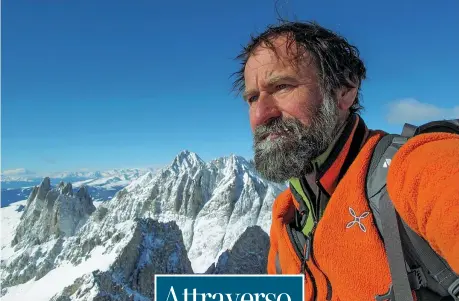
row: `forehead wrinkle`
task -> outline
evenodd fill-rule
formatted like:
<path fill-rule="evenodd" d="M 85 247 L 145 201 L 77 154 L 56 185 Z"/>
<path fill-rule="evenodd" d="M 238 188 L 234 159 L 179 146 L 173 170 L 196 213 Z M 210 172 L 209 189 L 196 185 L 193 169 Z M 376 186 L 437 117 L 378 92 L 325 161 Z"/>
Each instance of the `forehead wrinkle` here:
<path fill-rule="evenodd" d="M 291 77 L 289 78 L 304 77 L 299 74 L 304 72 L 304 70 L 300 70 L 299 66 L 294 63 L 298 61 L 293 52 L 295 52 L 287 49 L 293 45 L 287 45 L 286 40 L 281 43 L 276 43 L 273 49 L 264 45 L 259 45 L 252 53 L 246 64 L 245 73 L 246 82 L 244 84 L 243 89 L 244 87 L 243 97 L 246 98 L 248 94 L 254 93 L 258 92 L 258 88 L 253 88 L 247 87 L 248 79 L 258 87 L 271 83 L 277 79 L 271 77 Z M 251 74 L 249 78 L 248 74 L 249 70 Z M 280 73 L 277 75 L 274 73 Z M 265 70 L 260 70 L 261 68 Z"/>
<path fill-rule="evenodd" d="M 246 79 L 250 79 L 254 81 L 256 86 L 256 87 L 260 86 L 260 80 L 265 80 L 271 76 L 271 74 L 275 72 L 274 67 L 269 67 L 266 69 L 260 72 L 260 68 L 262 68 L 270 65 L 274 65 L 277 63 L 275 62 L 262 62 L 259 57 L 255 56 L 254 56 L 250 59 L 252 59 L 258 63 L 257 66 L 253 66 L 254 62 L 253 61 L 249 61 L 245 69 L 245 75 Z M 256 88 L 250 88 L 248 89 L 246 83 L 244 86 L 245 91 L 243 92 L 243 96 L 245 99 L 247 95 L 258 91 L 257 90 Z M 253 75 L 249 77 L 247 73 L 249 69 L 250 70 L 253 72 Z"/>

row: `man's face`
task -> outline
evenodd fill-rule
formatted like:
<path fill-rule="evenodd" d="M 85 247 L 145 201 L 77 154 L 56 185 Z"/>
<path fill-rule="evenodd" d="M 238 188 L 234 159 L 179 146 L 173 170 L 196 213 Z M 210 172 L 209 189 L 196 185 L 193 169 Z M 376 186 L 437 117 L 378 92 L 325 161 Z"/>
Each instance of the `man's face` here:
<path fill-rule="evenodd" d="M 294 57 L 295 53 L 294 49 L 287 51 L 285 38 L 280 37 L 273 41 L 277 51 L 277 55 L 270 49 L 260 45 L 249 58 L 244 71 L 245 87 L 244 97 L 249 104 L 250 123 L 254 134 L 255 167 L 266 178 L 272 181 L 282 182 L 294 177 L 298 177 L 312 171 L 312 161 L 327 149 L 334 137 L 338 122 L 339 111 L 335 101 L 332 97 L 323 97 L 319 85 L 317 69 L 310 56 L 306 52 L 301 64 L 295 64 Z"/>

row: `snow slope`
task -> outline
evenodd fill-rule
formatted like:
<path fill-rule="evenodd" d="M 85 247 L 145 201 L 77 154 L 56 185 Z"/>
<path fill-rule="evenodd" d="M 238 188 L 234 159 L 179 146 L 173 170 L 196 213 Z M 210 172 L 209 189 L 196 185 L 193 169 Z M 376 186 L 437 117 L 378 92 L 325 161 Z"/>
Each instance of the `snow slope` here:
<path fill-rule="evenodd" d="M 1 230 L 0 245 L 1 250 L 0 255 L 0 259 L 2 260 L 11 256 L 14 251 L 10 246 L 15 234 L 15 231 L 20 222 L 20 218 L 28 200 L 23 200 L 10 205 L 0 209 Z"/>

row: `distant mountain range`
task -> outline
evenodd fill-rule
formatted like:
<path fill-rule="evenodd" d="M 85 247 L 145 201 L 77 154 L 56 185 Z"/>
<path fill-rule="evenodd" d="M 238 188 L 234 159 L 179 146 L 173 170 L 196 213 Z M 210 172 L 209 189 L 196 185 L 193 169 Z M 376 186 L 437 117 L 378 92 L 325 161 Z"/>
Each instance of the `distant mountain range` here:
<path fill-rule="evenodd" d="M 132 168 L 128 169 L 115 169 L 103 171 L 73 172 L 60 172 L 48 174 L 37 174 L 24 169 L 14 170 L 17 172 L 13 173 L 13 171 L 1 173 L 1 180 L 2 188 L 15 188 L 28 187 L 40 184 L 44 177 L 48 177 L 54 181 L 61 181 L 74 183 L 77 182 L 93 180 L 100 180 L 93 186 L 103 186 L 109 184 L 113 184 L 116 186 L 122 186 L 136 178 L 144 174 L 154 170 L 146 168 L 142 169 L 136 168 Z"/>
<path fill-rule="evenodd" d="M 88 190 L 95 201 L 103 201 L 111 199 L 119 190 L 125 187 L 132 181 L 149 172 L 154 172 L 154 169 L 131 169 L 116 169 L 104 171 L 82 172 L 62 172 L 45 175 L 50 178 L 52 183 L 68 182 L 73 184 L 74 189 L 78 189 L 82 185 L 88 186 Z M 30 194 L 34 186 L 39 185 L 45 176 L 41 176 L 26 170 L 16 170 L 15 174 L 2 174 L 1 181 L 1 207 L 5 207 L 12 203 L 26 199 Z"/>

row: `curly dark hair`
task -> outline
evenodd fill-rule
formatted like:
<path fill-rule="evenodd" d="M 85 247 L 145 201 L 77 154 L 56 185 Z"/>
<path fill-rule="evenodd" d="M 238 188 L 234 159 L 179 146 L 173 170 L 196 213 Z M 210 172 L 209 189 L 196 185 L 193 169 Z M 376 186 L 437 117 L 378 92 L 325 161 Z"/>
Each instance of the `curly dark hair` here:
<path fill-rule="evenodd" d="M 351 112 L 359 112 L 362 108 L 359 98 L 361 83 L 366 77 L 366 69 L 363 62 L 360 58 L 358 49 L 352 45 L 343 37 L 319 25 L 315 22 L 283 22 L 282 24 L 269 26 L 265 31 L 257 36 L 251 36 L 250 42 L 243 49 L 236 59 L 241 60 L 241 67 L 239 71 L 235 72 L 236 78 L 233 84 L 233 88 L 240 93 L 245 89 L 244 69 L 248 59 L 253 53 L 258 46 L 262 45 L 269 48 L 276 54 L 276 49 L 272 42 L 278 37 L 283 36 L 287 37 L 287 51 L 292 50 L 290 46 L 295 45 L 296 60 L 294 60 L 298 65 L 304 57 L 305 50 L 312 55 L 313 62 L 315 63 L 318 70 L 319 84 L 322 91 L 326 95 L 333 96 L 335 91 L 341 87 L 358 88 L 358 93 L 353 105 L 350 109 Z"/>

